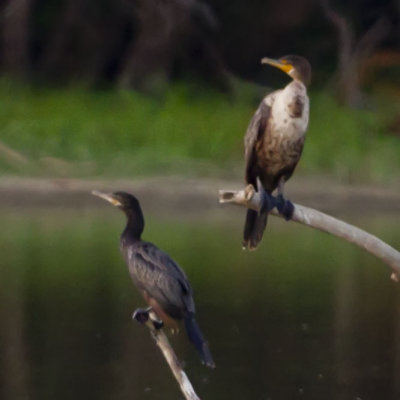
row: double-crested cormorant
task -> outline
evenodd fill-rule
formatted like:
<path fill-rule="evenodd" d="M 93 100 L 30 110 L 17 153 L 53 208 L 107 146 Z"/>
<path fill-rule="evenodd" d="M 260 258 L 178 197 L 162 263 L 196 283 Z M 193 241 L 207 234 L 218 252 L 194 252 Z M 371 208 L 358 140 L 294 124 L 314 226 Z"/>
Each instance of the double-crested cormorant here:
<path fill-rule="evenodd" d="M 244 230 L 243 248 L 255 249 L 260 241 L 267 223 L 268 212 L 276 205 L 278 211 L 288 220 L 293 216 L 294 205 L 283 197 L 283 185 L 291 176 L 300 158 L 303 148 L 309 117 L 309 101 L 306 88 L 311 79 L 311 67 L 308 61 L 301 56 L 289 55 L 276 60 L 264 57 L 261 62 L 279 68 L 290 76 L 293 80 L 283 89 L 272 92 L 263 99 L 255 113 L 250 123 L 244 138 L 245 152 L 245 178 L 247 183 L 253 185 L 255 189 L 261 192 L 263 204 L 260 212 L 248 209 Z M 278 197 L 273 197 L 272 192 L 278 188 Z"/>
<path fill-rule="evenodd" d="M 116 192 L 109 194 L 93 191 L 93 194 L 106 200 L 123 211 L 127 217 L 127 223 L 120 240 L 120 250 L 128 266 L 131 278 L 151 308 L 164 323 L 170 327 L 177 328 L 177 320 L 183 320 L 189 338 L 199 352 L 202 362 L 213 369 L 215 365 L 207 343 L 203 337 L 195 319 L 195 307 L 190 284 L 183 270 L 165 253 L 151 243 L 143 241 L 141 237 L 144 227 L 144 217 L 138 200 L 133 196 L 125 192 Z"/>

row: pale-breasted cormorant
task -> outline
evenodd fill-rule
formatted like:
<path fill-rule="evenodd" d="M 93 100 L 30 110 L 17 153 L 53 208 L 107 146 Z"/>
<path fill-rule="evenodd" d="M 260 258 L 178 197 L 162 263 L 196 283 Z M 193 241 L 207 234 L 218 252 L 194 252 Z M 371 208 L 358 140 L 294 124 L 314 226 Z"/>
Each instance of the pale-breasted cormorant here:
<path fill-rule="evenodd" d="M 269 94 L 262 100 L 251 121 L 244 138 L 245 152 L 245 180 L 261 193 L 263 204 L 260 212 L 248 209 L 244 230 L 243 248 L 255 249 L 260 241 L 267 223 L 268 212 L 276 206 L 278 210 L 287 220 L 293 216 L 294 205 L 283 197 L 283 190 L 284 184 L 291 176 L 301 156 L 309 118 L 309 101 L 306 88 L 311 79 L 311 67 L 308 61 L 301 56 L 289 55 L 276 60 L 264 57 L 261 62 L 278 68 L 285 72 L 293 79 L 284 89 L 275 91 Z M 279 189 L 277 197 L 273 197 L 272 193 L 275 189 Z"/>
<path fill-rule="evenodd" d="M 191 286 L 183 270 L 169 256 L 154 245 L 141 239 L 141 235 L 144 229 L 144 217 L 139 202 L 136 197 L 121 191 L 109 194 L 93 191 L 94 195 L 101 197 L 120 209 L 126 214 L 127 223 L 120 239 L 120 250 L 128 266 L 131 278 L 151 308 L 164 323 L 173 328 L 177 328 L 177 321 L 183 319 L 188 337 L 200 354 L 202 362 L 213 369 L 215 365 L 207 343 L 204 339 L 195 318 L 195 308 Z"/>

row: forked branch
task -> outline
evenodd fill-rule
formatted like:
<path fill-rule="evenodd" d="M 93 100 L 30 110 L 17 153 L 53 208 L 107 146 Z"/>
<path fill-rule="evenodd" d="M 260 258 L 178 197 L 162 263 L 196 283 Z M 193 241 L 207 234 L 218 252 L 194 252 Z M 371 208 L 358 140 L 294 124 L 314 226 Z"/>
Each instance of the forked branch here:
<path fill-rule="evenodd" d="M 395 249 L 375 236 L 359 228 L 314 209 L 296 204 L 294 204 L 295 208 L 294 214 L 292 220 L 314 228 L 331 234 L 355 244 L 384 261 L 393 271 L 391 278 L 397 282 L 400 280 L 400 252 Z M 239 205 L 259 211 L 261 203 L 260 195 L 254 191 L 253 187 L 250 185 L 243 190 L 233 191 L 219 190 L 219 199 L 220 203 L 230 203 Z M 276 216 L 280 216 L 274 208 L 270 213 Z"/>

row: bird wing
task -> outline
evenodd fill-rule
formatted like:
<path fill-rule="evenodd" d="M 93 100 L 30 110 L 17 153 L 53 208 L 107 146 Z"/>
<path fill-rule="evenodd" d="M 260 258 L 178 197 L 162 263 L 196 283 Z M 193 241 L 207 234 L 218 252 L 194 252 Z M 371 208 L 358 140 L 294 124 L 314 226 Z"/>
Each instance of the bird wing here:
<path fill-rule="evenodd" d="M 194 313 L 195 309 L 192 294 L 192 289 L 186 276 L 182 269 L 164 252 L 157 248 L 154 244 L 147 242 L 140 242 L 139 244 L 133 245 L 129 253 L 128 260 L 129 268 L 133 279 L 139 288 L 145 291 L 150 297 L 154 298 L 167 313 L 176 318 L 181 318 L 184 313 Z"/>
<path fill-rule="evenodd" d="M 245 178 L 247 183 L 250 183 L 256 186 L 256 179 L 257 175 L 254 170 L 257 164 L 257 156 L 256 149 L 257 143 L 261 140 L 262 136 L 266 130 L 271 111 L 271 106 L 272 96 L 269 95 L 263 99 L 251 120 L 248 127 L 244 138 L 245 156 Z"/>

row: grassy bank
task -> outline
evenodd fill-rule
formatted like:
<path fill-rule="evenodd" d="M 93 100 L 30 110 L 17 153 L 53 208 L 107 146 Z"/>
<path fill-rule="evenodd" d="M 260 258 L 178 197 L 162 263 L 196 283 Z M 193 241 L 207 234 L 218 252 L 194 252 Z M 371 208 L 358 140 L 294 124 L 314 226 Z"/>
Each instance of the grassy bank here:
<path fill-rule="evenodd" d="M 129 177 L 157 173 L 206 174 L 242 174 L 243 134 L 258 102 L 266 89 L 246 86 L 241 87 L 234 99 L 229 99 L 218 93 L 195 89 L 186 85 L 176 85 L 160 98 L 152 98 L 135 92 L 91 91 L 77 88 L 67 89 L 48 89 L 19 86 L 3 81 L 0 85 L 0 137 L 3 145 L 0 155 L 0 169 L 6 173 L 28 175 L 104 175 Z M 388 134 L 385 129 L 393 111 L 386 107 L 384 113 L 379 106 L 373 111 L 351 110 L 338 106 L 328 94 L 312 92 L 311 119 L 305 150 L 299 169 L 305 173 L 328 173 L 346 180 L 393 180 L 400 171 L 400 140 Z"/>

